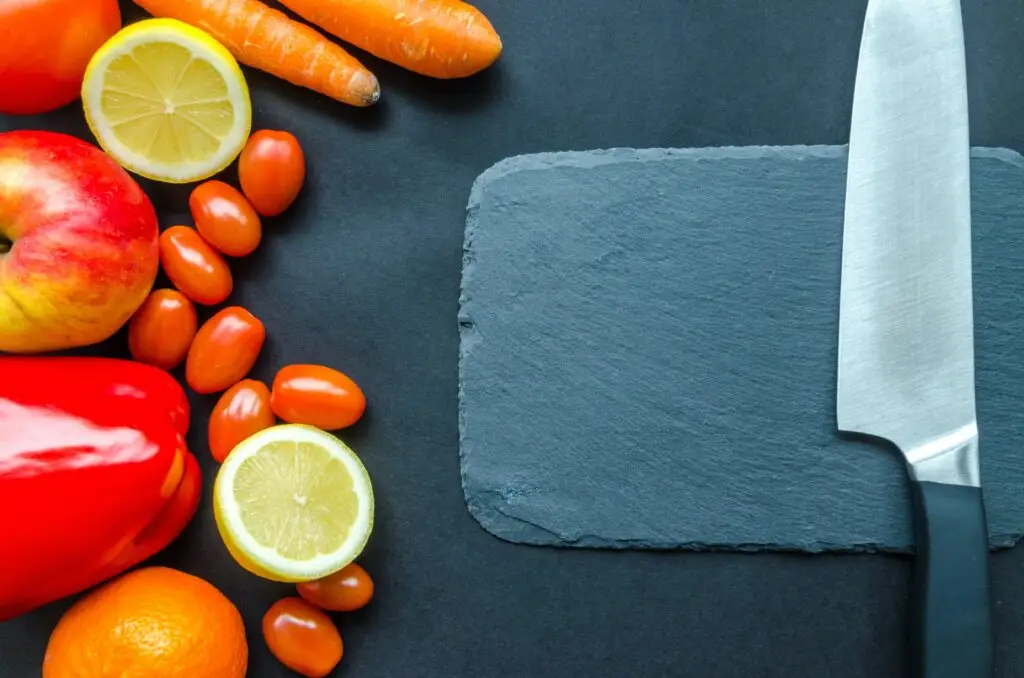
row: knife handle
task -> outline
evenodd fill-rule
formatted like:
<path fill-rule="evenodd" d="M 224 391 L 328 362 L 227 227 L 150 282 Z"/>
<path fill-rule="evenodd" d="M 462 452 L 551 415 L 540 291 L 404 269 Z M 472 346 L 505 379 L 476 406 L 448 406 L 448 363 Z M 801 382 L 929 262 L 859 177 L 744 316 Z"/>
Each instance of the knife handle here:
<path fill-rule="evenodd" d="M 914 678 L 990 678 L 993 674 L 989 572 L 989 547 L 986 517 L 981 487 L 914 481 L 916 555 L 915 627 L 912 654 Z"/>

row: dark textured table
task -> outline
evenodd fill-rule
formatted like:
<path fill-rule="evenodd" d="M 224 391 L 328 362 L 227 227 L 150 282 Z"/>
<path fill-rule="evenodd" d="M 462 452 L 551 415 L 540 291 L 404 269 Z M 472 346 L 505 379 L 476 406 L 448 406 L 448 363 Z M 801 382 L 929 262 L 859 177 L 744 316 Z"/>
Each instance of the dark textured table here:
<path fill-rule="evenodd" d="M 377 599 L 363 612 L 338 617 L 347 648 L 338 676 L 480 678 L 692 676 L 696 678 L 899 678 L 902 670 L 911 561 L 887 556 L 610 552 L 523 547 L 504 543 L 481 530 L 465 508 L 459 480 L 456 370 L 458 350 L 457 304 L 465 205 L 470 185 L 479 173 L 504 156 L 527 152 L 622 147 L 846 143 L 863 0 L 673 0 L 564 2 L 479 0 L 505 41 L 506 52 L 497 68 L 470 81 L 438 84 L 366 58 L 383 83 L 383 100 L 375 110 L 354 110 L 250 72 L 256 126 L 291 129 L 310 153 L 310 176 L 303 199 L 284 217 L 268 222 L 266 242 L 256 255 L 235 266 L 238 288 L 232 300 L 251 307 L 267 324 L 271 338 L 254 374 L 266 380 L 284 362 L 319 361 L 347 370 L 368 391 L 370 413 L 346 438 L 360 452 L 377 486 L 377 529 L 363 561 L 378 583 Z M 1024 12 L 1018 0 L 980 0 L 965 2 L 973 145 L 1024 149 Z M 202 429 L 213 399 L 194 398 L 196 428 L 190 442 L 205 464 L 207 498 L 185 535 L 154 560 L 210 579 L 238 604 L 247 620 L 254 678 L 291 676 L 273 660 L 260 639 L 259 620 L 272 601 L 292 590 L 245 574 L 228 556 L 215 532 L 208 498 L 214 466 L 206 453 Z M 1019 548 L 994 556 L 993 575 L 998 676 L 1024 676 L 1024 553 Z M 36 678 L 48 635 L 68 601 L 0 626 L 0 677 Z M 31 120 L 0 118 L 0 128 L 43 127 L 88 136 L 78 106 Z M 167 226 L 187 216 L 187 188 L 146 185 Z M 124 355 L 123 335 L 89 352 Z"/>

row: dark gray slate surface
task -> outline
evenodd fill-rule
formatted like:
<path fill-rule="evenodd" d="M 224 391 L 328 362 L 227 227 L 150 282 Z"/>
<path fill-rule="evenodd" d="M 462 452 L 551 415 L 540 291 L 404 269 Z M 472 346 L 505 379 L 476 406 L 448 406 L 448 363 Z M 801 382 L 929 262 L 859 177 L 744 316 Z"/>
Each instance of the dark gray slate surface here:
<path fill-rule="evenodd" d="M 901 460 L 887 447 L 841 438 L 834 429 L 834 390 L 845 146 L 668 150 L 620 150 L 530 155 L 507 159 L 485 172 L 474 185 L 469 205 L 461 305 L 460 420 L 463 485 L 470 511 L 487 530 L 509 542 L 580 547 L 838 551 L 909 551 L 912 547 L 906 482 Z M 1024 157 L 1001 149 L 974 149 L 973 160 L 978 407 L 993 546 L 1011 546 L 1023 532 L 1024 501 Z"/>

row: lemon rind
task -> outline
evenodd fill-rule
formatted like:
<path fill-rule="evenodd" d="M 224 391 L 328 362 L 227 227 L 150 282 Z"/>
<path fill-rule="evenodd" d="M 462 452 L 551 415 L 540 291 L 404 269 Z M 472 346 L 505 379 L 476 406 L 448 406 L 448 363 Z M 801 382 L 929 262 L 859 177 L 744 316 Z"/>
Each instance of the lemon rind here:
<path fill-rule="evenodd" d="M 252 105 L 249 90 L 243 73 L 234 56 L 222 45 L 206 33 L 183 22 L 172 19 L 148 19 L 131 25 L 123 30 L 97 51 L 88 65 L 82 87 L 83 107 L 87 124 L 102 149 L 117 160 L 126 169 L 145 178 L 166 183 L 184 184 L 206 179 L 228 168 L 241 151 L 251 132 Z M 232 101 L 235 117 L 231 134 L 222 139 L 219 151 L 206 161 L 178 163 L 171 165 L 156 163 L 123 145 L 107 124 L 89 112 L 101 110 L 103 90 L 103 73 L 112 60 L 142 45 L 159 40 L 164 40 L 187 49 L 195 56 L 208 62 L 222 75 L 228 90 L 227 100 Z M 188 41 L 181 41 L 181 35 L 188 37 Z"/>

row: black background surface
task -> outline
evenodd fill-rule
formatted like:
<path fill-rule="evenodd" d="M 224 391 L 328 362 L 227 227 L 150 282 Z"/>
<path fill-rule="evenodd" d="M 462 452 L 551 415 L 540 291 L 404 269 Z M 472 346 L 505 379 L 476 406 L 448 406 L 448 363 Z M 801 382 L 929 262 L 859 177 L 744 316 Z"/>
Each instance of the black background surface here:
<path fill-rule="evenodd" d="M 383 101 L 373 110 L 353 110 L 247 69 L 254 96 L 254 127 L 287 128 L 298 135 L 311 158 L 305 195 L 286 216 L 267 222 L 265 243 L 257 254 L 235 266 L 237 301 L 265 320 L 270 337 L 254 375 L 267 380 L 285 362 L 325 362 L 349 372 L 367 391 L 371 408 L 365 420 L 343 436 L 362 456 L 374 480 L 379 504 L 375 535 L 362 561 L 378 582 L 377 597 L 367 610 L 338 618 L 347 646 L 339 676 L 435 677 L 690 676 L 702 678 L 901 677 L 911 561 L 896 557 L 607 552 L 534 548 L 506 544 L 483 531 L 466 511 L 459 479 L 456 407 L 457 305 L 465 200 L 474 177 L 504 156 L 528 152 L 612 147 L 846 143 L 864 0 L 597 0 L 573 2 L 479 0 L 504 40 L 505 54 L 496 68 L 468 81 L 439 84 L 365 57 L 382 82 Z M 965 7 L 973 144 L 1024 149 L 1024 12 L 1018 0 L 970 0 Z M 206 452 L 203 429 L 213 398 L 196 398 L 192 445 L 206 468 L 206 498 L 187 533 L 155 560 L 206 577 L 238 604 L 248 624 L 253 678 L 291 676 L 269 655 L 260 637 L 259 619 L 270 604 L 293 589 L 254 578 L 232 563 L 216 535 L 208 499 L 214 468 Z M 998 676 L 1024 676 L 1024 556 L 1020 548 L 994 556 L 993 575 Z M 70 600 L 0 626 L 0 676 L 37 677 L 49 632 Z M 0 129 L 43 127 L 89 137 L 77 105 L 45 117 L 0 120 Z M 146 184 L 166 226 L 187 218 L 187 188 Z M 124 355 L 123 335 L 90 352 Z M 143 14 L 123 3 L 130 20 Z"/>

